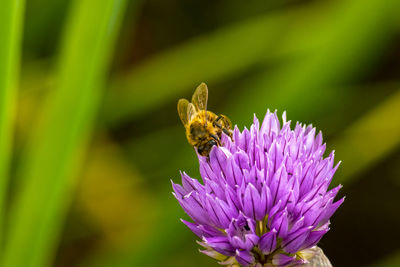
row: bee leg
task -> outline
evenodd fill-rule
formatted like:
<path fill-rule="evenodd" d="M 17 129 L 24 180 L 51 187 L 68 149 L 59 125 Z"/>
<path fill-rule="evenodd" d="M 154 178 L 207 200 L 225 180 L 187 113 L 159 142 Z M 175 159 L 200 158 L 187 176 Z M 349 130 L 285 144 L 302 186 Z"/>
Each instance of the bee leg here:
<path fill-rule="evenodd" d="M 217 121 L 221 120 L 224 117 L 221 115 L 219 115 L 215 120 L 213 123 L 213 125 L 221 129 L 224 133 L 230 137 L 232 137 L 232 130 L 228 129 L 224 127 L 219 123 Z"/>
<path fill-rule="evenodd" d="M 225 127 L 221 127 L 223 126 L 217 122 L 218 120 L 222 119 L 222 117 L 220 114 L 215 120 L 213 123 L 213 125 L 219 128 L 227 135 L 231 137 L 232 136 L 232 132 L 226 128 Z"/>
<path fill-rule="evenodd" d="M 222 128 L 222 130 L 226 135 L 231 136 L 232 134 L 228 129 L 224 128 Z"/>
<path fill-rule="evenodd" d="M 209 135 L 218 143 L 216 144 L 220 146 L 221 144 L 218 136 L 217 136 L 213 134 Z"/>
<path fill-rule="evenodd" d="M 221 129 L 222 129 L 222 125 L 218 123 L 215 121 L 213 123 L 214 127 L 215 126 Z"/>
<path fill-rule="evenodd" d="M 220 115 L 219 114 L 215 121 L 220 121 L 218 120 L 222 119 L 222 116 Z"/>
<path fill-rule="evenodd" d="M 222 127 L 221 124 L 218 123 L 218 121 L 222 119 L 222 116 L 221 115 L 217 115 L 219 116 L 214 120 L 213 125 L 214 125 L 220 128 Z"/>
<path fill-rule="evenodd" d="M 232 134 L 229 130 L 218 123 L 214 122 L 214 125 L 223 131 L 226 135 L 231 136 Z"/>
<path fill-rule="evenodd" d="M 214 140 L 218 141 L 219 139 L 217 138 L 219 137 L 213 134 L 210 134 L 210 135 Z"/>

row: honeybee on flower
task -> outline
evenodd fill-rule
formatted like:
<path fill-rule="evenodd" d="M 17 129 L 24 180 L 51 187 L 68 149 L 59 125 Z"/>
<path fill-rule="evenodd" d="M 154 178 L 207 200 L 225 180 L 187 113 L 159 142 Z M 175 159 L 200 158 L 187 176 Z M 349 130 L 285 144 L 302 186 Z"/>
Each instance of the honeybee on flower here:
<path fill-rule="evenodd" d="M 186 136 L 189 143 L 196 148 L 198 153 L 203 156 L 208 156 L 213 146 L 221 146 L 221 136 L 224 132 L 227 136 L 232 136 L 232 125 L 230 119 L 224 115 L 217 115 L 212 112 L 207 110 L 208 90 L 206 83 L 201 83 L 196 89 L 192 97 L 191 103 L 185 99 L 179 99 L 177 107 L 179 116 L 186 130 Z"/>

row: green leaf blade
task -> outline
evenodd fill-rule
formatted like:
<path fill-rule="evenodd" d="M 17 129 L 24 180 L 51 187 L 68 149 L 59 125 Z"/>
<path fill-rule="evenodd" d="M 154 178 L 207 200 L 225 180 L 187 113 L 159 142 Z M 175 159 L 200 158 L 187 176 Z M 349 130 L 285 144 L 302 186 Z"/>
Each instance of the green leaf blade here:
<path fill-rule="evenodd" d="M 48 266 L 53 257 L 61 227 L 64 220 L 68 205 L 75 189 L 76 178 L 91 132 L 92 125 L 101 99 L 102 93 L 101 87 L 111 54 L 111 49 L 117 34 L 126 2 L 125 0 L 107 0 L 99 2 L 95 0 L 78 0 L 73 3 L 62 45 L 55 88 L 50 93 L 44 104 L 31 137 L 21 171 L 21 178 L 22 184 L 11 211 L 9 239 L 7 243 L 2 266 L 25 266 L 29 267 Z"/>
<path fill-rule="evenodd" d="M 21 52 L 21 47 L 22 27 L 25 2 L 22 0 L 5 0 L 0 2 L 0 244 L 3 245 L 3 237 L 5 212 L 4 211 L 9 172 L 9 166 L 11 154 L 13 139 L 14 122 L 16 105 L 17 89 L 17 83 L 19 72 Z"/>

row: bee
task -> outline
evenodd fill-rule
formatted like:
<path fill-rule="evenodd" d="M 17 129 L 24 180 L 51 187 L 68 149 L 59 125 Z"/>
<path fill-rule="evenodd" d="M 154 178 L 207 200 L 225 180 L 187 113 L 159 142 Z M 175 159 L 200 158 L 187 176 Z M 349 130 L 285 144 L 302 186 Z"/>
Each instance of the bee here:
<path fill-rule="evenodd" d="M 221 146 L 221 138 L 222 132 L 232 138 L 232 125 L 230 119 L 224 115 L 217 115 L 212 112 L 207 110 L 208 90 L 206 83 L 201 83 L 196 89 L 192 97 L 191 103 L 185 99 L 179 99 L 177 107 L 179 116 L 186 130 L 186 136 L 189 143 L 196 148 L 198 153 L 203 156 L 208 156 L 213 146 Z"/>

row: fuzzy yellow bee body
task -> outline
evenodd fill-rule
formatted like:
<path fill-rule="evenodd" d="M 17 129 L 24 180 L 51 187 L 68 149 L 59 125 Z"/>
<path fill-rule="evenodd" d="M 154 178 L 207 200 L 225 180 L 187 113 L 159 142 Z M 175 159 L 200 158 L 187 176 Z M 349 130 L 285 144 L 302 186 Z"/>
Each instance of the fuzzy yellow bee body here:
<path fill-rule="evenodd" d="M 186 136 L 190 144 L 195 147 L 200 155 L 204 156 L 208 156 L 211 150 L 214 145 L 221 145 L 220 139 L 223 132 L 231 137 L 231 132 L 232 126 L 229 118 L 224 115 L 217 115 L 212 112 L 207 110 L 208 92 L 208 87 L 203 83 L 196 88 L 191 102 L 185 99 L 180 99 L 178 102 L 178 114 L 186 130 Z"/>

